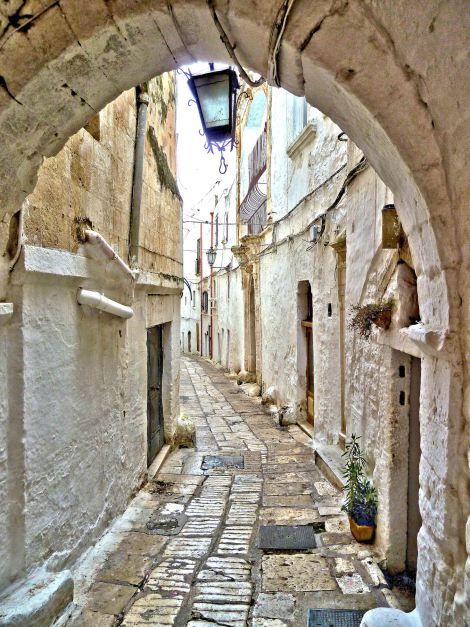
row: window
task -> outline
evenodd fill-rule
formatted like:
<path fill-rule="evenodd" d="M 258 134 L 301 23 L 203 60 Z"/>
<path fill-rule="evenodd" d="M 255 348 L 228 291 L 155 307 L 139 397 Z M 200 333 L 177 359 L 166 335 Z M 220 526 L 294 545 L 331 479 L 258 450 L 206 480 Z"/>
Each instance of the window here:
<path fill-rule="evenodd" d="M 293 141 L 300 133 L 307 124 L 307 103 L 305 97 L 297 97 L 289 94 L 288 113 L 288 136 L 289 141 Z"/>
<path fill-rule="evenodd" d="M 206 291 L 204 291 L 202 295 L 202 309 L 204 313 L 208 313 L 209 305 L 209 301 L 208 292 Z"/>
<path fill-rule="evenodd" d="M 215 244 L 216 248 L 218 246 L 219 238 L 219 218 L 218 213 L 215 218 Z"/>
<path fill-rule="evenodd" d="M 200 238 L 198 238 L 197 243 L 196 257 L 195 274 L 199 275 L 201 271 L 201 242 Z"/>

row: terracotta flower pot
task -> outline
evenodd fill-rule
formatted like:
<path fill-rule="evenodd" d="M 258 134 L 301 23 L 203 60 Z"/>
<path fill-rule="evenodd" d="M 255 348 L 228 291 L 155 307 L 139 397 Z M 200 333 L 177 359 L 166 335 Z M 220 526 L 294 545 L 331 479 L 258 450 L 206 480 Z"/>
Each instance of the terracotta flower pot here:
<path fill-rule="evenodd" d="M 388 329 L 390 327 L 392 314 L 391 310 L 383 310 L 373 321 L 373 323 L 377 326 L 384 329 Z"/>
<path fill-rule="evenodd" d="M 355 522 L 350 516 L 349 518 L 349 523 L 351 532 L 355 539 L 359 542 L 366 543 L 370 543 L 373 539 L 375 531 L 375 525 L 360 525 Z"/>

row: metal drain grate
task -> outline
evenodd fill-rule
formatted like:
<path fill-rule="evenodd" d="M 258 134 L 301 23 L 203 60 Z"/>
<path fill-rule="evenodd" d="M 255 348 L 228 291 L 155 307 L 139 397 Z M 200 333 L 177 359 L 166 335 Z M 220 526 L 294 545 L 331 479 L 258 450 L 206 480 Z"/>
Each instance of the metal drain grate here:
<path fill-rule="evenodd" d="M 314 529 L 311 525 L 293 526 L 286 526 L 275 525 L 271 526 L 261 526 L 259 532 L 259 540 L 258 545 L 260 549 L 267 550 L 304 550 L 316 548 L 315 533 Z"/>
<path fill-rule="evenodd" d="M 308 627 L 359 627 L 366 610 L 343 610 L 321 609 L 310 609 L 309 612 Z"/>
<path fill-rule="evenodd" d="M 240 456 L 205 456 L 202 463 L 201 468 L 203 470 L 209 470 L 217 468 L 237 468 L 242 469 L 244 466 L 244 458 Z"/>

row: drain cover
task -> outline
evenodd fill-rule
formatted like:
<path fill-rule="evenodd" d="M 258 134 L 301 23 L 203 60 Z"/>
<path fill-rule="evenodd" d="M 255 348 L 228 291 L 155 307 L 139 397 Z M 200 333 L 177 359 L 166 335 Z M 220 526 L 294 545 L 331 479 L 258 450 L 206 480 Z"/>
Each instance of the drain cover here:
<path fill-rule="evenodd" d="M 320 609 L 309 609 L 309 616 L 308 627 L 359 627 L 366 610 L 342 610 Z"/>
<path fill-rule="evenodd" d="M 272 526 L 261 526 L 259 533 L 259 548 L 265 550 L 304 550 L 311 549 L 316 547 L 315 534 L 314 528 L 310 525 L 292 526 L 282 526 L 274 525 Z"/>
<path fill-rule="evenodd" d="M 201 468 L 203 470 L 209 470 L 217 468 L 240 468 L 240 469 L 244 467 L 244 458 L 240 456 L 205 456 Z"/>

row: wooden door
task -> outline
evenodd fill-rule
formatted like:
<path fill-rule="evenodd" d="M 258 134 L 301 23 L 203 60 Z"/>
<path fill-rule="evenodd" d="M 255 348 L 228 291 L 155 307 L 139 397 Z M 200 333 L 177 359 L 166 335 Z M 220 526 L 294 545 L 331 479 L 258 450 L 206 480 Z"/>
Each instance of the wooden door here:
<path fill-rule="evenodd" d="M 162 393 L 163 371 L 163 325 L 158 325 L 147 329 L 147 370 L 148 378 L 147 385 L 148 389 L 147 400 L 147 461 L 149 467 L 162 447 L 164 443 L 164 427 Z"/>
<path fill-rule="evenodd" d="M 306 344 L 306 376 L 307 388 L 306 392 L 307 400 L 307 419 L 312 425 L 314 421 L 314 366 L 313 343 L 312 321 L 302 321 L 302 326 L 304 327 Z"/>

